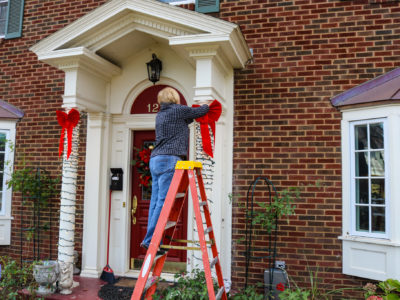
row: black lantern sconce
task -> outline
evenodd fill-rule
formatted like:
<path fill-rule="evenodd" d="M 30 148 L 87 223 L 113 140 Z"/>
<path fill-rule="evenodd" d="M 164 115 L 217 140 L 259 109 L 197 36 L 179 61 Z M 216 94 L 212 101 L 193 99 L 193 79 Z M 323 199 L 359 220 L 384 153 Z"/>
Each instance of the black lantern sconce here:
<path fill-rule="evenodd" d="M 146 63 L 147 67 L 148 75 L 148 79 L 154 84 L 158 81 L 160 80 L 160 74 L 162 70 L 162 62 L 155 56 L 157 55 L 153 53 L 152 56 L 152 60 Z"/>

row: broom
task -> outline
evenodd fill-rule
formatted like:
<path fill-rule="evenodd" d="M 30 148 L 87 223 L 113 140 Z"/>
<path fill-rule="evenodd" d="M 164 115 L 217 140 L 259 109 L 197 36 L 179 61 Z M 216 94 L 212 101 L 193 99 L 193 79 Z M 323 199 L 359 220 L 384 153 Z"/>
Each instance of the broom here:
<path fill-rule="evenodd" d="M 111 195 L 112 191 L 110 188 L 109 205 L 109 211 L 108 226 L 108 230 L 107 249 L 107 261 L 106 265 L 103 269 L 103 271 L 100 277 L 100 279 L 101 279 L 111 284 L 115 283 L 116 281 L 113 271 L 109 265 L 109 251 L 110 231 L 110 227 L 111 207 Z"/>

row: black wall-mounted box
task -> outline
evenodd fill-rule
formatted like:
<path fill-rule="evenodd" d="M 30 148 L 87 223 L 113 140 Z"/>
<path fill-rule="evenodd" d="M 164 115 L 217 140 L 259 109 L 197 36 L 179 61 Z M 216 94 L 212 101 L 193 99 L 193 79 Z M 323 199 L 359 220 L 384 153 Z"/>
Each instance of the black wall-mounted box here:
<path fill-rule="evenodd" d="M 111 177 L 110 190 L 118 191 L 122 191 L 123 189 L 123 172 L 122 168 L 112 168 L 110 169 L 112 174 Z"/>

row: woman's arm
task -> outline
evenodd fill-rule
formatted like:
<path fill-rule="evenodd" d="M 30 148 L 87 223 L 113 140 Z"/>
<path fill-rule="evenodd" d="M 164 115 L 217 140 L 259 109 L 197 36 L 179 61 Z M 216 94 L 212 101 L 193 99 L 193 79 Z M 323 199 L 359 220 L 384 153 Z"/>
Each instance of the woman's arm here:
<path fill-rule="evenodd" d="M 203 104 L 202 106 L 198 107 L 190 107 L 182 105 L 179 109 L 180 115 L 181 118 L 186 119 L 195 119 L 203 116 L 208 113 L 209 109 L 209 105 L 207 104 Z"/>

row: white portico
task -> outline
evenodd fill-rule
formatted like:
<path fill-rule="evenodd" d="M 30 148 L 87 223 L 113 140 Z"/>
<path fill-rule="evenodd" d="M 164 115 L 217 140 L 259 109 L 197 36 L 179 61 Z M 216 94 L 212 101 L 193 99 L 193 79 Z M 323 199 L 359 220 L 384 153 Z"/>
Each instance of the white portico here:
<path fill-rule="evenodd" d="M 65 82 L 63 104 L 64 108 L 76 108 L 88 114 L 86 153 L 79 154 L 86 155 L 84 209 L 84 222 L 81 276 L 99 277 L 106 261 L 108 202 L 110 168 L 122 168 L 124 172 L 123 190 L 112 192 L 110 255 L 110 264 L 117 275 L 135 275 L 134 271 L 129 270 L 129 259 L 131 211 L 130 164 L 132 153 L 132 130 L 154 130 L 154 114 L 132 115 L 130 111 L 136 96 L 153 84 L 147 79 L 146 62 L 150 60 L 153 52 L 163 62 L 163 69 L 159 83 L 172 86 L 181 92 L 190 106 L 197 101 L 213 99 L 219 100 L 223 106 L 223 113 L 216 126 L 215 171 L 212 187 L 212 220 L 216 233 L 216 239 L 222 263 L 224 277 L 230 277 L 231 251 L 231 207 L 228 195 L 231 191 L 232 180 L 233 112 L 234 68 L 244 68 L 251 55 L 238 26 L 209 16 L 152 0 L 111 0 L 71 24 L 34 45 L 31 49 L 41 60 L 65 72 Z M 189 206 L 188 238 L 193 234 L 193 217 Z M 193 266 L 188 254 L 188 269 Z M 192 133 L 192 146 L 194 138 Z"/>

